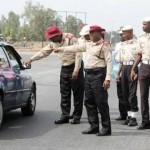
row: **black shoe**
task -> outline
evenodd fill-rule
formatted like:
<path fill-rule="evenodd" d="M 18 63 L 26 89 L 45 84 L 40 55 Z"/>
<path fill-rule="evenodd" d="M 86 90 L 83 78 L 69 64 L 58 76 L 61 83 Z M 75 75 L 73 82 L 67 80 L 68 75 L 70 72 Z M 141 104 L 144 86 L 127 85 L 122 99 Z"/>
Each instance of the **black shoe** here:
<path fill-rule="evenodd" d="M 73 119 L 71 122 L 71 124 L 80 124 L 80 120 L 78 119 Z"/>
<path fill-rule="evenodd" d="M 58 119 L 60 120 L 56 120 L 55 123 L 56 124 L 60 124 L 69 123 L 69 119 Z"/>
<path fill-rule="evenodd" d="M 86 130 L 81 132 L 83 134 L 95 134 L 99 132 L 99 129 L 97 128 L 91 129 L 93 128 L 90 128 Z"/>
<path fill-rule="evenodd" d="M 124 125 L 128 125 L 128 124 L 130 121 L 131 117 L 127 117 L 126 120 L 121 124 Z"/>
<path fill-rule="evenodd" d="M 98 133 L 95 134 L 98 136 L 107 136 L 111 135 L 111 129 L 108 130 L 108 129 L 101 128 L 103 129 Z"/>
<path fill-rule="evenodd" d="M 73 119 L 74 117 L 75 116 L 71 115 L 70 114 L 69 119 Z"/>
<path fill-rule="evenodd" d="M 114 120 L 119 121 L 126 120 L 126 117 L 120 116 Z"/>
<path fill-rule="evenodd" d="M 137 126 L 138 124 L 136 120 L 136 118 L 131 118 L 129 124 L 128 122 L 128 126 Z"/>
<path fill-rule="evenodd" d="M 147 123 L 141 123 L 141 125 L 136 128 L 139 130 L 150 129 L 150 123 L 149 122 Z"/>

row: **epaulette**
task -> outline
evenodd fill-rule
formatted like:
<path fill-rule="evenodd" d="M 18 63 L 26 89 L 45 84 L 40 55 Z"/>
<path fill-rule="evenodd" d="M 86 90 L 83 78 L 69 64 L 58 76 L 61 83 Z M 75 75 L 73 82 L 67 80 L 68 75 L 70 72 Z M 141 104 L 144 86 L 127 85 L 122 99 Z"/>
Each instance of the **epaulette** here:
<path fill-rule="evenodd" d="M 103 41 L 103 44 L 107 46 L 111 44 L 107 41 Z"/>
<path fill-rule="evenodd" d="M 100 41 L 96 44 L 101 45 L 102 44 L 107 46 L 111 44 L 107 41 L 102 40 L 104 41 Z"/>
<path fill-rule="evenodd" d="M 70 39 L 74 36 L 72 34 L 68 34 L 67 33 L 66 38 Z"/>

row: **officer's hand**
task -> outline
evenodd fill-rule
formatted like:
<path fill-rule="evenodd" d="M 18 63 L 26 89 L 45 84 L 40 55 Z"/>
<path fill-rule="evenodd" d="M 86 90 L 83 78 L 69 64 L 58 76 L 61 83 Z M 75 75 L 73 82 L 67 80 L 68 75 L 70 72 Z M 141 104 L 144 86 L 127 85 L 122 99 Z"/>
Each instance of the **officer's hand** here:
<path fill-rule="evenodd" d="M 116 77 L 116 82 L 120 82 L 120 76 L 118 74 Z"/>
<path fill-rule="evenodd" d="M 110 81 L 109 80 L 105 80 L 103 84 L 104 90 L 107 90 L 110 86 Z"/>
<path fill-rule="evenodd" d="M 137 80 L 138 76 L 138 74 L 136 74 L 134 70 L 131 70 L 131 76 L 130 74 L 131 80 Z"/>
<path fill-rule="evenodd" d="M 27 66 L 30 66 L 32 61 L 30 58 L 29 60 L 27 60 L 23 63 Z"/>
<path fill-rule="evenodd" d="M 76 71 L 74 71 L 72 75 L 72 78 L 73 80 L 77 80 L 78 76 L 78 72 Z"/>

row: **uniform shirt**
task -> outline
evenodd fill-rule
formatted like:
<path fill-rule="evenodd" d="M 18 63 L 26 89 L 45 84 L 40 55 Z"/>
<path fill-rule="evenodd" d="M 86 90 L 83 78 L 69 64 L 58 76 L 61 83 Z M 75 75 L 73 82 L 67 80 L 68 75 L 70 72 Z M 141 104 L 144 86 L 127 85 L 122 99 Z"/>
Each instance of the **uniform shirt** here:
<path fill-rule="evenodd" d="M 80 36 L 82 37 L 78 38 L 78 44 L 84 44 L 88 41 L 83 37 L 85 36 Z M 82 52 L 82 57 L 85 64 L 85 62 L 86 52 Z"/>
<path fill-rule="evenodd" d="M 42 58 L 46 57 L 52 53 L 53 49 L 63 46 L 74 45 L 72 44 L 77 44 L 77 39 L 71 34 L 67 33 L 63 33 L 62 37 L 62 41 L 61 43 L 57 43 L 51 42 L 47 45 L 39 52 L 33 56 L 31 58 L 32 61 L 38 60 Z M 62 66 L 68 66 L 74 63 L 75 63 L 75 66 L 74 71 L 79 71 L 79 70 L 81 66 L 82 57 L 82 53 L 80 52 L 68 53 L 64 53 L 62 52 L 57 54 L 61 61 Z"/>
<path fill-rule="evenodd" d="M 108 43 L 103 40 L 99 40 L 101 41 L 95 42 L 90 41 L 83 43 L 85 44 L 76 45 L 72 46 L 64 47 L 59 48 L 60 51 L 64 51 L 65 53 L 75 51 L 81 52 L 82 51 L 86 51 L 85 69 L 92 69 L 102 67 L 107 67 L 106 77 L 105 80 L 109 80 L 111 79 L 112 69 L 112 57 L 111 53 L 110 46 Z"/>
<path fill-rule="evenodd" d="M 84 36 L 80 36 L 82 37 L 78 38 L 78 43 L 81 44 L 85 43 L 86 42 L 86 38 L 85 40 Z"/>
<path fill-rule="evenodd" d="M 136 39 L 132 39 L 130 40 L 126 40 L 128 41 L 121 42 L 121 47 L 119 51 L 117 56 L 116 57 L 119 62 L 128 61 L 134 61 L 136 58 L 136 56 L 138 48 L 138 43 Z"/>
<path fill-rule="evenodd" d="M 142 35 L 138 38 L 138 40 L 139 48 L 137 52 L 141 54 L 142 54 L 142 60 L 149 60 L 150 62 L 150 33 L 146 33 Z"/>

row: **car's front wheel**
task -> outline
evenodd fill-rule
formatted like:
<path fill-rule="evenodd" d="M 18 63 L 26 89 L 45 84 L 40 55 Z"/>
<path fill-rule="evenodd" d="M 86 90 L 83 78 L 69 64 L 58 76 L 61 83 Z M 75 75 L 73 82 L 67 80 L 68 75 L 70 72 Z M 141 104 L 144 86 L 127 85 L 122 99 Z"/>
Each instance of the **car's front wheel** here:
<path fill-rule="evenodd" d="M 33 87 L 30 94 L 30 97 L 29 97 L 27 105 L 25 107 L 21 108 L 22 114 L 26 116 L 30 116 L 34 114 L 36 105 L 36 91 L 34 87 Z"/>
<path fill-rule="evenodd" d="M 1 96 L 0 99 L 0 129 L 3 121 L 3 106 Z"/>

